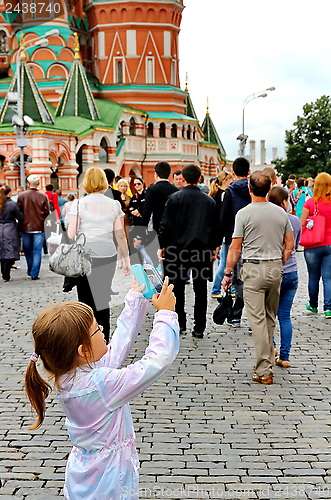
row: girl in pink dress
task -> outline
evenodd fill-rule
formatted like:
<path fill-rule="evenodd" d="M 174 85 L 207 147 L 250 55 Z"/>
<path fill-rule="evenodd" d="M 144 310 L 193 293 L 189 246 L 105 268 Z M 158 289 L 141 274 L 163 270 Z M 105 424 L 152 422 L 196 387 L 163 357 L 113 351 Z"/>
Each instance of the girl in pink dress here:
<path fill-rule="evenodd" d="M 65 478 L 64 495 L 67 500 L 115 500 L 138 499 L 139 479 L 139 465 L 129 401 L 142 392 L 156 380 L 173 362 L 179 350 L 179 328 L 175 306 L 175 298 L 166 278 L 161 293 L 153 297 L 152 302 L 158 311 L 155 315 L 153 328 L 145 354 L 140 360 L 124 368 L 120 368 L 130 352 L 144 319 L 148 303 L 141 292 L 145 285 L 139 286 L 133 277 L 132 287 L 125 299 L 125 306 L 117 322 L 117 327 L 107 347 L 101 328 L 96 322 L 91 307 L 79 302 L 68 302 L 52 306 L 39 315 L 32 328 L 35 349 L 26 373 L 26 390 L 32 406 L 37 413 L 37 421 L 30 429 L 35 429 L 42 424 L 45 413 L 45 400 L 52 387 L 42 378 L 37 369 L 37 361 L 40 356 L 46 370 L 52 377 L 62 407 L 66 416 L 66 425 L 73 447 L 68 460 Z"/>

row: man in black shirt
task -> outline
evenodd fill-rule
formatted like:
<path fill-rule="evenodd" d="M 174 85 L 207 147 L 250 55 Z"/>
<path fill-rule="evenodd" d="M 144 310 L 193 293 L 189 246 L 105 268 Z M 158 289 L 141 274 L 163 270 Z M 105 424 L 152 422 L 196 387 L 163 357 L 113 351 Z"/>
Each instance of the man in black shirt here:
<path fill-rule="evenodd" d="M 207 298 L 207 281 L 212 281 L 212 268 L 216 249 L 219 243 L 220 234 L 217 216 L 216 203 L 212 198 L 201 192 L 197 185 L 201 176 L 201 169 L 194 164 L 183 167 L 182 174 L 185 181 L 185 185 L 182 190 L 171 195 L 168 200 L 161 221 L 158 233 L 163 256 L 165 260 L 165 274 L 174 285 L 174 292 L 176 296 L 176 311 L 178 315 L 180 329 L 183 334 L 186 330 L 185 295 L 185 286 L 188 268 L 191 269 L 195 296 L 194 313 L 194 328 L 192 335 L 197 338 L 203 338 L 204 331 L 206 326 Z"/>
<path fill-rule="evenodd" d="M 105 168 L 104 171 L 109 185 L 109 189 L 104 193 L 105 195 L 106 196 L 120 202 L 122 210 L 124 207 L 125 209 L 125 204 L 121 198 L 121 193 L 117 190 L 115 190 L 112 186 L 112 184 L 114 180 L 115 174 L 113 170 L 109 168 Z"/>
<path fill-rule="evenodd" d="M 166 162 L 160 162 L 154 167 L 155 184 L 149 186 L 146 192 L 145 201 L 142 214 L 141 226 L 148 226 L 152 214 L 153 218 L 153 229 L 158 232 L 160 222 L 164 209 L 166 203 L 170 195 L 178 191 L 178 188 L 171 184 L 168 179 L 171 172 L 171 166 Z"/>

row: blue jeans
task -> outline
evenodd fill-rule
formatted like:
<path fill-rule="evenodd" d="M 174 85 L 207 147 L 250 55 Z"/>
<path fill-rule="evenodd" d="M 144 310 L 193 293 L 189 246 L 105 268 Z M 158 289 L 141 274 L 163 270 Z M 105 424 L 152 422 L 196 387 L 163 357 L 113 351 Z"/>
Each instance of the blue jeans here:
<path fill-rule="evenodd" d="M 226 265 L 226 262 L 229 246 L 230 245 L 223 242 L 221 246 L 219 264 L 216 273 L 211 293 L 212 295 L 216 295 L 220 293 L 221 289 L 221 283 L 223 279 Z"/>
<path fill-rule="evenodd" d="M 42 253 L 43 244 L 44 240 L 44 233 L 31 233 L 22 231 L 22 235 L 23 247 L 24 252 L 27 263 L 28 270 L 27 271 L 28 275 L 32 277 L 38 277 L 41 265 Z"/>
<path fill-rule="evenodd" d="M 314 308 L 318 308 L 318 298 L 320 277 L 322 277 L 324 293 L 324 311 L 331 311 L 331 245 L 324 246 L 306 249 L 304 250 L 304 254 L 309 276 L 308 285 L 310 307 Z"/>
<path fill-rule="evenodd" d="M 280 335 L 281 343 L 279 356 L 281 360 L 288 361 L 291 346 L 292 334 L 291 309 L 298 286 L 298 276 L 297 272 L 291 272 L 283 275 L 280 291 L 280 297 L 277 316 L 279 321 L 280 329 Z"/>

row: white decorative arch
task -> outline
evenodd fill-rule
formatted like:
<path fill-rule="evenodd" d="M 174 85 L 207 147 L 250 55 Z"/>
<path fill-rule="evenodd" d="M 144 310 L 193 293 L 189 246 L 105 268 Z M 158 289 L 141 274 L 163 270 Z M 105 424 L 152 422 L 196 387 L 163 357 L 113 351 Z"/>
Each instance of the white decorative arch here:
<path fill-rule="evenodd" d="M 4 150 L 1 149 L 0 152 L 0 156 L 3 156 L 5 158 L 5 162 L 9 162 L 10 163 L 11 158 L 8 152 Z"/>
<path fill-rule="evenodd" d="M 32 68 L 36 67 L 37 68 L 41 71 L 42 75 L 42 78 L 45 78 L 45 75 L 43 67 L 39 64 L 35 62 L 30 62 L 29 61 L 28 66 Z"/>
<path fill-rule="evenodd" d="M 42 47 L 37 49 L 32 53 L 30 61 L 49 61 L 49 59 L 43 59 L 45 58 L 39 59 L 37 59 L 38 55 L 45 52 L 52 56 L 52 60 L 56 61 L 57 59 L 55 52 L 51 49 L 47 47 Z"/>
<path fill-rule="evenodd" d="M 46 78 L 49 78 L 50 72 L 54 67 L 61 67 L 61 69 L 63 69 L 66 75 L 66 78 L 68 78 L 69 74 L 69 72 L 66 66 L 60 63 L 56 63 L 54 64 L 53 64 L 47 69 Z"/>
<path fill-rule="evenodd" d="M 133 164 L 135 165 L 132 165 L 131 169 L 135 174 L 136 176 L 141 177 L 141 173 L 137 165 L 138 164 Z"/>
<path fill-rule="evenodd" d="M 72 49 L 68 47 L 64 47 L 60 50 L 59 57 L 59 61 L 61 57 L 64 53 L 69 53 L 73 60 L 74 58 L 74 53 L 73 49 Z"/>

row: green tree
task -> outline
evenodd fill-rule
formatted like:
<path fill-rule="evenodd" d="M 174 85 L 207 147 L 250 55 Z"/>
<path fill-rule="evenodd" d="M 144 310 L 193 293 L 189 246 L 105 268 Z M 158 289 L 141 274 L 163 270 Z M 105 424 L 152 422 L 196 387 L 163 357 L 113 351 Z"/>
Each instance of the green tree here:
<path fill-rule="evenodd" d="M 289 174 L 294 174 L 298 177 L 316 177 L 317 174 L 323 171 L 331 173 L 331 100 L 330 96 L 323 96 L 312 103 L 306 104 L 303 108 L 303 116 L 297 118 L 292 130 L 286 131 L 287 157 L 283 164 L 277 165 L 282 176 L 283 183 L 287 179 Z"/>
<path fill-rule="evenodd" d="M 272 165 L 273 164 L 276 171 L 279 175 L 283 175 L 283 170 L 285 167 L 285 160 L 281 158 L 277 157 L 276 159 L 271 161 Z M 287 179 L 286 177 L 285 181 Z"/>

